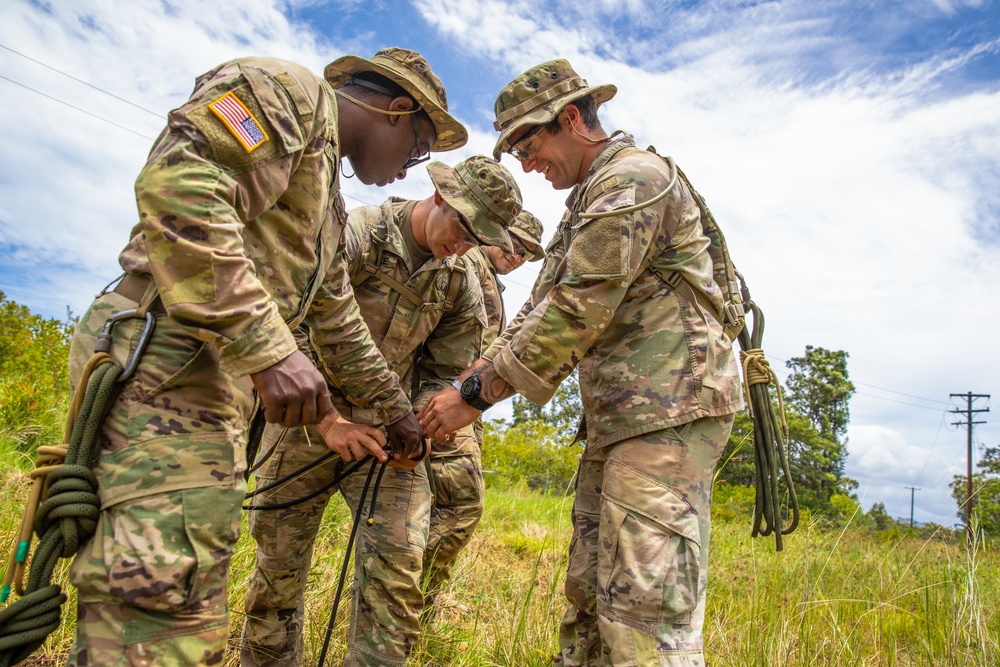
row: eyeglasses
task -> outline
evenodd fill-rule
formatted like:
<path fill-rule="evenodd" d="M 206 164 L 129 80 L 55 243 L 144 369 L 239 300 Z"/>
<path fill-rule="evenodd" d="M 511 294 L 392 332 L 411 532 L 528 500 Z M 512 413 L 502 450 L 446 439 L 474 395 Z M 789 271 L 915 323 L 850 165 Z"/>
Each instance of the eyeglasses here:
<path fill-rule="evenodd" d="M 480 245 L 480 241 L 472 230 L 471 224 L 462 213 L 455 209 L 456 216 L 460 226 L 466 235 L 461 241 L 467 245 L 476 246 Z"/>
<path fill-rule="evenodd" d="M 430 159 L 430 145 L 428 143 L 426 155 L 421 147 L 421 142 L 416 123 L 415 114 L 411 114 L 411 124 L 414 134 L 415 143 L 409 154 L 409 157 L 401 169 L 408 170 Z"/>
<path fill-rule="evenodd" d="M 527 257 L 529 251 L 525 244 L 515 235 L 509 234 L 512 244 L 513 252 L 508 254 L 515 255 L 523 259 Z"/>
<path fill-rule="evenodd" d="M 531 158 L 537 150 L 538 147 L 544 137 L 535 136 L 544 125 L 535 125 L 524 134 L 518 141 L 511 145 L 507 152 L 516 159 L 523 162 Z"/>

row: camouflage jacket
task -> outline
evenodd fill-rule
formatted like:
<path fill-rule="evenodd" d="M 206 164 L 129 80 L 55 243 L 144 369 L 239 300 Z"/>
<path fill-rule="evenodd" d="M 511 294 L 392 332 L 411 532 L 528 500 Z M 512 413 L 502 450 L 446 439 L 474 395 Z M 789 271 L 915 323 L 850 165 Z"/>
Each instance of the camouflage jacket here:
<path fill-rule="evenodd" d="M 463 258 L 430 259 L 415 267 L 403 240 L 400 227 L 409 224 L 415 202 L 392 198 L 380 206 L 362 207 L 350 210 L 345 239 L 346 264 L 356 299 L 368 328 L 390 368 L 399 375 L 402 387 L 411 388 L 413 406 L 420 406 L 447 385 L 484 352 L 483 332 L 487 325 L 478 279 Z M 383 423 L 381 416 L 358 405 L 350 391 L 344 391 L 340 382 L 341 368 L 327 365 L 322 348 L 322 331 L 312 330 L 312 344 L 320 354 L 321 365 L 337 391 L 333 392 L 334 405 L 350 420 L 371 424 Z"/>
<path fill-rule="evenodd" d="M 662 200 L 638 211 L 596 219 L 581 218 L 580 213 L 612 211 L 648 201 L 664 190 L 671 177 L 666 163 L 657 155 L 636 149 L 630 136 L 610 142 L 592 164 L 585 181 L 571 192 L 559 230 L 547 249 L 543 265 L 528 302 L 485 355 L 504 379 L 528 399 L 539 404 L 549 401 L 559 383 L 579 364 L 579 380 L 589 445 L 598 447 L 702 417 L 730 414 L 742 406 L 738 363 L 731 344 L 715 317 L 671 288 L 661 276 L 677 272 L 721 308 L 721 292 L 713 280 L 707 238 L 702 232 L 699 208 L 680 179 Z"/>
<path fill-rule="evenodd" d="M 287 357 L 296 349 L 291 330 L 303 321 L 338 322 L 327 342 L 336 344 L 336 363 L 344 362 L 357 372 L 342 375 L 344 384 L 397 419 L 403 417 L 411 406 L 375 347 L 349 291 L 327 291 L 322 279 L 330 268 L 343 271 L 340 242 L 346 214 L 339 188 L 337 106 L 332 88 L 322 79 L 295 63 L 267 58 L 244 58 L 226 63 L 199 77 L 190 100 L 169 114 L 168 126 L 155 143 L 135 186 L 140 220 L 119 259 L 123 268 L 130 273 L 151 274 L 170 317 L 202 340 L 218 345 L 223 370 L 238 378 L 262 370 Z"/>
<path fill-rule="evenodd" d="M 502 296 L 505 287 L 499 280 L 495 269 L 489 259 L 479 247 L 473 247 L 463 257 L 477 275 L 480 283 L 483 295 L 483 303 L 488 324 L 487 329 L 484 333 L 484 346 L 488 348 L 503 330 L 506 323 L 505 311 Z"/>

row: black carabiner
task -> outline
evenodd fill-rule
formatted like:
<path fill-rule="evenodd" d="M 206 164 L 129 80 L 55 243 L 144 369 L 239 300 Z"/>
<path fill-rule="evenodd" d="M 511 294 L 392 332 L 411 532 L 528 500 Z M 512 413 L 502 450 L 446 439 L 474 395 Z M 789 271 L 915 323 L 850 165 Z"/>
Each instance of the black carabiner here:
<path fill-rule="evenodd" d="M 121 382 L 129 378 L 134 372 L 155 328 L 155 316 L 148 310 L 145 314 L 145 323 L 138 342 L 135 349 L 127 360 L 125 366 L 116 381 Z M 137 309 L 131 309 L 116 313 L 110 316 L 104 324 L 95 344 L 95 353 L 102 352 L 110 352 L 113 336 L 113 327 L 118 321 L 137 317 Z"/>

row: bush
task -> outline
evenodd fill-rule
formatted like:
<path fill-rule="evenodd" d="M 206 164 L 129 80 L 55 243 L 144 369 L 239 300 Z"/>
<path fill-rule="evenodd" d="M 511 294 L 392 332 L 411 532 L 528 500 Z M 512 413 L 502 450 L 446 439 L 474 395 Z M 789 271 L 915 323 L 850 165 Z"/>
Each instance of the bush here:
<path fill-rule="evenodd" d="M 33 314 L 27 308 L 6 299 L 4 293 L 0 291 L 0 379 L 0 454 L 6 459 L 12 458 L 29 461 L 38 445 L 45 443 L 52 444 L 61 441 L 64 418 L 69 398 L 68 373 L 68 358 L 72 329 L 71 324 Z M 12 456 L 18 453 L 28 454 L 28 457 Z"/>
<path fill-rule="evenodd" d="M 539 492 L 572 493 L 572 485 L 582 448 L 576 445 L 565 444 L 566 440 L 553 426 L 543 421 L 531 420 L 508 428 L 503 421 L 486 421 L 483 445 L 483 463 L 487 486 L 504 488 L 521 484 Z"/>

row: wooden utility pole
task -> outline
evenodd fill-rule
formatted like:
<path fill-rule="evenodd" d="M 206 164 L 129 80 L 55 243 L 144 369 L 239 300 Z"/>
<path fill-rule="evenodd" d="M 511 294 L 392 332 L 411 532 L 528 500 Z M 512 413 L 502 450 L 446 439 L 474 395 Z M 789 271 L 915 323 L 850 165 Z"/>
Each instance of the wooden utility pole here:
<path fill-rule="evenodd" d="M 982 424 L 986 421 L 973 421 L 972 414 L 989 412 L 989 408 L 973 409 L 973 402 L 977 399 L 982 398 L 989 399 L 991 395 L 974 394 L 968 392 L 964 394 L 950 394 L 950 398 L 963 398 L 967 402 L 964 410 L 957 408 L 950 412 L 965 415 L 965 421 L 958 421 L 951 423 L 955 426 L 967 426 L 967 490 L 965 506 L 965 519 L 967 534 L 967 539 L 971 542 L 973 536 L 971 521 L 973 484 L 972 480 L 973 470 L 972 457 L 973 425 Z"/>
<path fill-rule="evenodd" d="M 911 490 L 911 502 L 910 521 L 909 525 L 911 530 L 913 529 L 914 521 L 914 495 L 916 490 L 922 490 L 918 487 L 911 487 L 907 486 L 906 488 Z"/>

